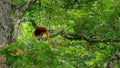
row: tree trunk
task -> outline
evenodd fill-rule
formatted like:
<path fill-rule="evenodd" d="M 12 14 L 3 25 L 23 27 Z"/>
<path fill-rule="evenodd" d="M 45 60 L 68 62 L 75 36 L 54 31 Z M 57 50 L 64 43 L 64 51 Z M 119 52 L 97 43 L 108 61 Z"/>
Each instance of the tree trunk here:
<path fill-rule="evenodd" d="M 0 48 L 3 44 L 4 43 L 8 44 L 12 42 L 11 39 L 12 38 L 13 26 L 10 16 L 11 6 L 11 0 L 0 0 Z M 0 61 L 1 63 L 5 62 L 5 57 L 0 57 Z M 4 68 L 4 65 L 2 64 L 0 64 L 0 68 Z"/>
<path fill-rule="evenodd" d="M 11 43 L 11 41 L 10 41 L 12 36 L 13 26 L 13 24 L 12 24 L 10 16 L 11 4 L 10 5 L 11 1 L 9 0 L 1 0 L 0 3 L 0 44 L 2 45 L 3 42 L 7 43 Z"/>

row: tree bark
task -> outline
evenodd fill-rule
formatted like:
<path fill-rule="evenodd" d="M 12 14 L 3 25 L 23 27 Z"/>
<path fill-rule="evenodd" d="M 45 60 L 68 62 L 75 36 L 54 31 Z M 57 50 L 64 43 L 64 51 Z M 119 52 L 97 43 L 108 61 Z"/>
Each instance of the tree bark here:
<path fill-rule="evenodd" d="M 27 3 L 25 4 L 21 10 L 22 11 L 18 10 L 17 6 L 14 7 L 16 7 L 15 11 L 14 15 L 15 13 L 15 17 L 12 21 L 11 18 L 11 14 L 10 16 L 11 12 L 11 4 L 13 7 L 14 5 L 12 5 L 11 1 L 12 0 L 0 0 L 0 49 L 3 45 L 4 47 L 4 44 L 8 44 L 16 41 L 17 36 L 18 32 L 18 28 L 20 21 L 20 20 L 23 16 L 26 11 L 30 6 L 32 4 L 36 2 L 38 0 L 31 0 Z M 3 54 L 2 58 L 0 55 L 0 68 L 5 68 L 5 63 L 4 65 L 5 60 L 5 56 Z M 1 64 L 2 63 L 4 64 Z"/>
<path fill-rule="evenodd" d="M 13 25 L 11 21 L 10 15 L 11 5 L 11 0 L 0 0 L 0 44 L 2 45 L 3 42 L 8 43 L 12 42 L 10 41 L 12 36 L 12 34 L 13 28 L 12 30 Z"/>
<path fill-rule="evenodd" d="M 11 7 L 11 0 L 0 0 L 0 48 L 3 44 L 4 43 L 8 44 L 12 42 L 10 41 L 12 37 L 13 27 L 12 29 L 13 25 L 11 21 L 10 15 Z M 0 57 L 0 62 L 2 62 L 0 63 L 0 67 L 0 68 L 4 68 L 4 66 L 6 65 L 2 64 L 1 63 L 3 63 L 5 61 L 5 57 L 1 56 L 3 57 Z"/>

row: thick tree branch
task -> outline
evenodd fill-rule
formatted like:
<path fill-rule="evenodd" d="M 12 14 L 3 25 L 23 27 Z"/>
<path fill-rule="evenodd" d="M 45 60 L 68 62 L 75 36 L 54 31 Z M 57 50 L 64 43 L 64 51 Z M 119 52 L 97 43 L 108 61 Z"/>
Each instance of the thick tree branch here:
<path fill-rule="evenodd" d="M 24 7 L 23 5 L 22 11 L 21 9 L 19 17 L 22 17 L 26 11 L 30 6 L 31 5 L 37 1 L 38 0 L 30 0 Z"/>
<path fill-rule="evenodd" d="M 120 42 L 120 41 L 119 37 L 118 39 L 113 38 L 109 38 L 97 39 L 90 38 L 89 36 L 79 35 L 78 35 L 74 33 L 68 33 L 62 36 L 64 37 L 71 40 L 85 40 L 89 42 L 95 43 L 104 42 L 102 43 L 111 42 Z"/>
<path fill-rule="evenodd" d="M 57 30 L 53 33 L 49 33 L 49 37 L 52 38 L 58 35 L 62 35 L 60 34 L 64 32 L 64 30 L 65 29 L 61 28 Z M 47 40 L 47 37 L 43 37 L 40 39 L 44 40 Z"/>
<path fill-rule="evenodd" d="M 58 35 L 62 35 L 60 34 L 64 32 L 64 30 L 65 29 L 61 28 L 57 30 L 53 33 L 50 33 L 50 38 L 54 37 Z"/>
<path fill-rule="evenodd" d="M 74 33 L 70 33 L 66 32 L 63 28 L 61 28 L 57 30 L 53 33 L 49 33 L 50 38 L 54 37 L 58 35 L 60 35 L 67 39 L 72 40 L 86 40 L 88 42 L 93 43 L 97 43 L 102 42 L 100 43 L 113 42 L 120 42 L 120 41 L 119 37 L 118 39 L 112 38 L 108 38 L 98 39 L 92 38 L 89 36 L 79 35 Z M 36 24 L 34 19 L 32 18 L 24 18 L 20 21 L 29 21 L 33 24 L 32 25 L 34 28 L 38 27 L 37 24 Z M 44 38 L 45 41 L 47 38 Z"/>
<path fill-rule="evenodd" d="M 36 28 L 38 27 L 37 24 L 36 24 L 34 19 L 29 17 L 24 17 L 26 18 L 22 18 L 21 21 L 22 22 L 26 21 L 30 21 L 33 27 Z"/>
<path fill-rule="evenodd" d="M 20 12 L 17 8 L 15 11 L 16 11 L 15 14 L 15 18 L 13 24 L 14 24 L 14 28 L 12 36 L 12 40 L 10 41 L 15 42 L 17 35 L 18 31 L 18 27 L 21 19 L 26 11 L 30 6 L 31 5 L 37 1 L 35 0 L 31 0 L 24 6 L 23 7 Z"/>

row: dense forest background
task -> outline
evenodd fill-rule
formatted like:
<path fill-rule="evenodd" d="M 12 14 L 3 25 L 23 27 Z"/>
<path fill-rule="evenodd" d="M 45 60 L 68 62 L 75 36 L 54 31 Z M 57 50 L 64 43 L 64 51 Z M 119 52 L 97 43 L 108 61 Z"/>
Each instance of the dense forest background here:
<path fill-rule="evenodd" d="M 24 12 L 23 17 L 19 17 L 20 21 L 19 25 L 17 38 L 15 42 L 10 44 L 3 43 L 4 47 L 3 49 L 0 49 L 0 56 L 5 55 L 6 55 L 6 63 L 7 67 L 12 68 L 119 68 L 120 66 L 120 1 L 118 0 L 36 0 L 33 4 L 29 5 L 29 8 Z M 15 16 L 16 10 L 21 11 L 23 7 L 25 7 L 26 4 L 31 1 L 32 4 L 32 0 L 12 0 L 11 13 L 11 19 L 15 18 Z M 38 39 L 36 37 L 32 36 L 34 32 L 36 25 L 39 26 L 43 26 L 47 28 L 49 32 L 50 38 L 50 44 L 48 44 L 45 34 L 42 38 Z"/>

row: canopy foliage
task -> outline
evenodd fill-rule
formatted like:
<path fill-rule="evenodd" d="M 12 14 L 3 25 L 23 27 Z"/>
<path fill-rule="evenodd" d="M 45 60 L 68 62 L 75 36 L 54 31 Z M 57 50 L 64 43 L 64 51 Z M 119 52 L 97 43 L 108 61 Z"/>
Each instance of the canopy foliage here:
<path fill-rule="evenodd" d="M 64 30 L 60 33 L 50 38 L 51 43 L 49 45 L 44 39 L 38 40 L 34 37 L 32 35 L 35 29 L 33 25 L 32 26 L 31 21 L 21 21 L 20 25 L 19 26 L 19 30 L 18 37 L 16 43 L 13 43 L 8 46 L 5 46 L 3 50 L 1 51 L 1 55 L 6 53 L 7 58 L 7 62 L 8 66 L 11 66 L 15 68 L 102 68 L 104 67 L 109 68 L 113 67 L 115 68 L 119 68 L 120 66 L 120 59 L 119 61 L 120 55 L 120 1 L 118 0 L 36 0 L 36 2 L 29 7 L 25 13 L 22 19 L 27 18 L 32 18 L 37 25 L 39 26 L 43 26 L 47 28 L 50 34 L 51 34 L 58 30 L 62 28 Z M 12 0 L 13 3 L 18 6 L 18 9 L 21 10 L 24 5 L 31 0 Z M 14 11 L 12 8 L 11 17 L 14 15 Z M 118 57 L 113 60 L 112 60 L 116 55 L 117 51 L 118 53 L 117 55 Z M 113 66 L 109 67 L 111 61 L 113 64 Z M 118 62 L 113 62 L 115 60 Z"/>

